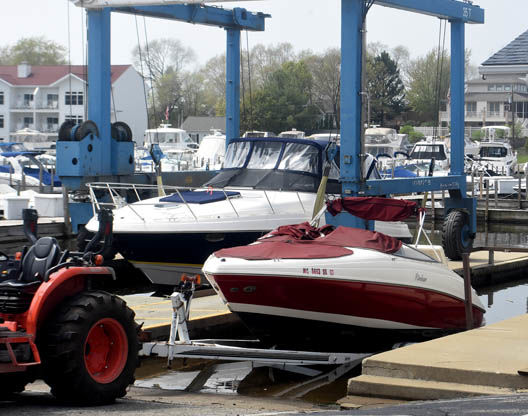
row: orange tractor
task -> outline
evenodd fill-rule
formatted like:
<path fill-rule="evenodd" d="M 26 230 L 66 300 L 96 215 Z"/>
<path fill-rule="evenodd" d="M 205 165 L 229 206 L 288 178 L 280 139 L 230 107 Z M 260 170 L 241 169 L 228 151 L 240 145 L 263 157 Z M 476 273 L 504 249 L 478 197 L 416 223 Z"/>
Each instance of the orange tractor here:
<path fill-rule="evenodd" d="M 33 210 L 24 210 L 24 232 L 33 245 L 12 257 L 0 253 L 0 399 L 24 390 L 25 385 L 41 377 L 51 388 L 51 393 L 63 402 L 87 405 L 108 403 L 126 394 L 126 389 L 134 380 L 134 373 L 138 363 L 138 329 L 134 319 L 134 313 L 123 300 L 104 291 L 93 289 L 99 279 L 105 278 L 116 279 L 113 268 L 101 266 L 103 259 L 99 253 L 112 242 L 112 215 L 110 211 L 100 211 L 99 216 L 99 230 L 82 253 L 62 250 L 54 237 L 37 238 L 37 213 Z M 97 253 L 93 247 L 100 247 Z"/>

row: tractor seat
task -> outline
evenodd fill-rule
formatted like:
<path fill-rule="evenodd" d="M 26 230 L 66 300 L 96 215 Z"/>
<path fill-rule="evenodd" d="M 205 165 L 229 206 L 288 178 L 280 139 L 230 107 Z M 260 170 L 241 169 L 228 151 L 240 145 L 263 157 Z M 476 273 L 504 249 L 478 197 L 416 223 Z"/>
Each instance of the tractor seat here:
<path fill-rule="evenodd" d="M 56 239 L 52 237 L 42 237 L 27 251 L 22 260 L 20 273 L 17 279 L 12 279 L 4 281 L 0 283 L 0 290 L 3 288 L 16 288 L 20 289 L 38 285 L 42 282 L 47 271 L 58 263 L 61 253 L 60 247 Z"/>

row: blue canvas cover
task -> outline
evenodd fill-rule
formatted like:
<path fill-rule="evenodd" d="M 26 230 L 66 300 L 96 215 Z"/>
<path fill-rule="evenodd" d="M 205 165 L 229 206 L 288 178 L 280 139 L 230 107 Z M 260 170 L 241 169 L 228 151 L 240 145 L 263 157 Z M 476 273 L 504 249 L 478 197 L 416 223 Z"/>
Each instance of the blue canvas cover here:
<path fill-rule="evenodd" d="M 184 203 L 182 202 L 197 204 L 203 204 L 225 200 L 226 197 L 239 196 L 241 192 L 229 191 L 224 192 L 222 191 L 181 191 L 183 192 L 173 194 L 169 196 L 160 199 L 160 202 L 167 202 Z"/>

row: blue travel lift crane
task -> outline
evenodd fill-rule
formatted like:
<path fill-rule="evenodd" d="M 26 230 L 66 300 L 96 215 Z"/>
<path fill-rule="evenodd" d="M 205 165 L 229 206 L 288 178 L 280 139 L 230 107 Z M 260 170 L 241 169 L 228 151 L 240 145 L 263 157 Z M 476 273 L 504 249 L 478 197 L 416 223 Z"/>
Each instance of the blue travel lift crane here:
<path fill-rule="evenodd" d="M 265 19 L 270 15 L 250 12 L 243 8 L 235 8 L 231 10 L 199 4 L 165 4 L 171 1 L 158 1 L 164 5 L 147 5 L 139 6 L 134 4 L 155 3 L 147 1 L 100 0 L 80 1 L 72 0 L 76 4 L 87 8 L 88 76 L 87 99 L 89 120 L 79 125 L 62 125 L 57 144 L 57 173 L 68 190 L 79 190 L 87 183 L 100 181 L 138 183 L 145 179 L 145 173 L 141 178 L 134 174 L 134 147 L 129 135 L 121 129 L 111 134 L 111 84 L 110 33 L 112 13 L 123 13 L 219 27 L 226 29 L 227 37 L 226 62 L 226 131 L 228 139 L 239 136 L 240 124 L 240 30 L 261 31 L 265 30 Z M 69 204 L 73 231 L 77 231 L 80 224 L 86 224 L 94 214 L 90 203 L 82 202 Z M 121 7 L 111 7 L 115 3 Z"/>
<path fill-rule="evenodd" d="M 470 249 L 476 232 L 476 199 L 467 197 L 466 186 L 466 176 L 464 172 L 464 109 L 465 23 L 484 23 L 484 10 L 470 2 L 453 0 L 341 0 L 341 161 L 342 196 L 373 196 L 442 190 L 449 191 L 449 197 L 445 201 L 445 217 L 443 239 L 443 244 L 447 257 L 456 258 L 463 251 Z M 362 65 L 363 37 L 367 10 L 373 4 L 429 15 L 449 20 L 451 28 L 451 165 L 449 177 L 432 177 L 373 180 L 364 181 L 361 177 L 361 137 L 362 121 L 361 114 L 363 93 L 362 88 Z M 347 213 L 343 213 L 334 218 L 327 214 L 327 222 L 330 223 L 365 228 L 365 222 Z"/>
<path fill-rule="evenodd" d="M 342 196 L 370 196 L 446 190 L 450 196 L 445 202 L 446 219 L 443 238 L 448 257 L 456 257 L 458 253 L 471 247 L 476 231 L 476 200 L 467 197 L 464 167 L 464 81 L 465 23 L 484 23 L 484 10 L 468 1 L 447 0 L 341 0 L 341 170 Z M 429 177 L 406 179 L 363 180 L 361 176 L 362 82 L 363 35 L 368 7 L 374 4 L 429 15 L 449 20 L 451 27 L 451 169 L 448 177 Z M 119 7 L 112 7 L 112 0 L 92 0 L 79 3 L 88 9 L 88 117 L 95 123 L 73 127 L 71 131 L 72 141 L 59 141 L 57 145 L 57 172 L 68 189 L 78 189 L 83 183 L 113 178 L 122 181 L 133 174 L 133 145 L 129 142 L 120 142 L 110 137 L 110 12 L 126 13 L 224 27 L 227 33 L 226 80 L 226 141 L 239 136 L 240 114 L 239 70 L 240 66 L 240 30 L 264 31 L 266 14 L 249 12 L 241 7 L 229 10 L 197 4 L 133 5 L 156 2 L 152 0 L 135 1 L 115 0 Z M 328 217 L 327 222 L 364 228 L 365 222 L 347 213 L 342 213 L 334 218 Z M 84 206 L 78 216 L 91 217 L 91 207 Z M 77 210 L 71 209 L 73 226 L 83 222 L 74 216 Z"/>
<path fill-rule="evenodd" d="M 470 3 L 453 0 L 376 0 L 379 5 L 427 14 L 449 20 L 451 24 L 451 74 L 452 150 L 451 171 L 449 177 L 433 177 L 410 179 L 371 180 L 365 181 L 361 178 L 362 80 L 362 49 L 365 17 L 372 0 L 341 0 L 342 12 L 341 122 L 341 175 L 343 196 L 365 195 L 370 196 L 441 190 L 449 190 L 450 198 L 446 200 L 446 213 L 464 213 L 465 220 L 450 238 L 457 241 L 462 249 L 476 232 L 476 204 L 473 198 L 466 198 L 466 181 L 464 167 L 464 23 L 484 23 L 484 11 Z M 126 177 L 132 173 L 131 150 L 130 143 L 116 141 L 110 137 L 110 12 L 114 11 L 218 25 L 227 28 L 227 69 L 226 106 L 227 142 L 239 135 L 239 101 L 240 29 L 263 30 L 266 15 L 249 13 L 242 9 L 226 10 L 193 5 L 114 7 L 88 10 L 89 25 L 89 118 L 97 123 L 71 127 L 72 141 L 59 142 L 57 147 L 58 159 L 58 172 L 69 187 L 79 187 L 83 181 L 94 180 L 109 176 Z M 168 358 L 169 364 L 175 357 L 186 357 L 251 361 L 299 372 L 299 366 L 310 364 L 340 364 L 344 371 L 360 362 L 367 354 L 341 354 L 240 348 L 201 342 L 191 341 L 187 329 L 188 311 L 196 282 L 191 279 L 181 283 L 181 289 L 171 295 L 173 314 L 169 341 L 164 343 L 145 342 L 141 351 L 142 355 L 156 354 Z M 364 228 L 365 222 L 347 214 L 339 214 L 333 222 Z M 100 2 L 107 4 L 112 0 L 84 0 L 93 4 Z M 122 3 L 127 0 L 114 0 Z M 89 166 L 95 160 L 97 164 Z"/>

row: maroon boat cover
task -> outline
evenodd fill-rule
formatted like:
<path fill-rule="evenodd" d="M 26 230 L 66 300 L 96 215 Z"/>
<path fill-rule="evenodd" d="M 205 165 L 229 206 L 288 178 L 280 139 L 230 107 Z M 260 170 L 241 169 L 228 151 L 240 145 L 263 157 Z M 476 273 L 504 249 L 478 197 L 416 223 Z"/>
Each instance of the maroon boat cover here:
<path fill-rule="evenodd" d="M 312 227 L 308 222 L 296 225 L 282 226 L 263 237 L 255 244 L 224 249 L 215 252 L 215 257 L 232 257 L 250 260 L 331 258 L 353 254 L 352 250 L 346 247 L 364 248 L 376 250 L 385 253 L 393 253 L 400 249 L 402 244 L 399 240 L 381 233 L 355 228 L 339 226 L 336 230 L 329 226 L 318 228 Z"/>
<path fill-rule="evenodd" d="M 327 210 L 334 216 L 345 210 L 353 215 L 366 220 L 393 221 L 400 221 L 407 218 L 412 215 L 417 215 L 420 210 L 416 202 L 412 201 L 378 197 L 344 197 L 327 203 Z"/>

